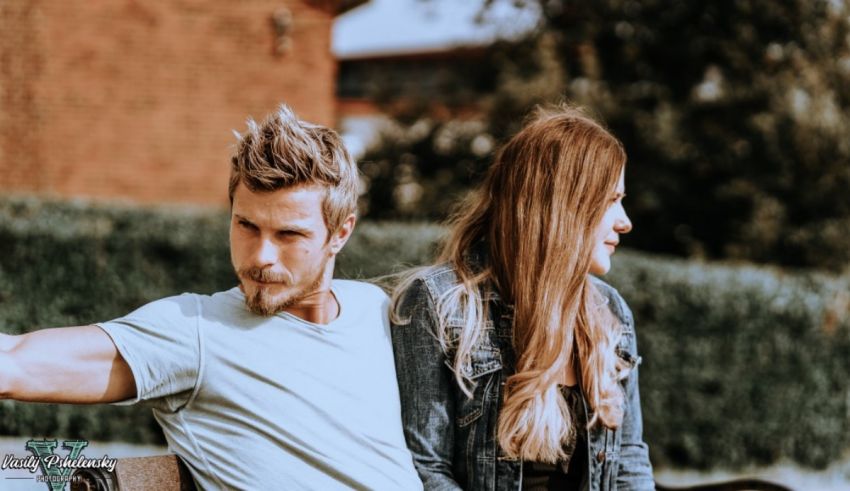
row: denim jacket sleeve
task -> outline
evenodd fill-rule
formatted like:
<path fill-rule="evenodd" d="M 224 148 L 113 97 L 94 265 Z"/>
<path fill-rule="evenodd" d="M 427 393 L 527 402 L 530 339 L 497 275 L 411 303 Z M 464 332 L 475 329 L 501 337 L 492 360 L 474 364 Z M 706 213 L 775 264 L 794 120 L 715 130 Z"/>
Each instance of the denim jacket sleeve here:
<path fill-rule="evenodd" d="M 407 444 L 413 456 L 415 466 L 426 490 L 456 490 L 461 488 L 453 477 L 452 467 L 454 447 L 454 402 L 451 375 L 445 363 L 446 356 L 436 336 L 437 326 L 434 302 L 423 280 L 416 280 L 402 296 L 400 312 L 401 317 L 409 322 L 392 326 L 391 331 L 401 403 L 403 428 Z"/>
<path fill-rule="evenodd" d="M 655 490 L 655 485 L 648 453 L 648 447 L 643 440 L 642 429 L 642 416 L 638 378 L 638 364 L 639 360 L 632 313 L 619 294 L 615 294 L 618 312 L 625 323 L 625 337 L 627 341 L 627 351 L 633 359 L 634 366 L 628 376 L 623 380 L 625 392 L 625 412 L 621 430 L 620 464 L 616 480 L 618 490 Z"/>

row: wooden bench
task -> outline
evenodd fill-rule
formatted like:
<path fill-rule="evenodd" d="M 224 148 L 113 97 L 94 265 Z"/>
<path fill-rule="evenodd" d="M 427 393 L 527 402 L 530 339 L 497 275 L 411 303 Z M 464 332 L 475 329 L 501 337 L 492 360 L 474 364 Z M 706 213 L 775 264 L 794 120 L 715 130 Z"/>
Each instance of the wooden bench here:
<path fill-rule="evenodd" d="M 195 491 L 193 480 L 187 468 L 175 455 L 164 455 L 160 456 L 119 459 L 113 473 L 102 469 L 79 469 L 74 472 L 70 488 L 73 491 Z M 674 486 L 657 485 L 658 491 L 793 491 L 782 485 L 759 479 L 737 479 L 728 481 L 687 486 Z"/>
<path fill-rule="evenodd" d="M 174 455 L 163 455 L 159 456 L 118 459 L 114 472 L 103 469 L 77 469 L 72 475 L 70 486 L 71 491 L 146 491 L 150 490 L 163 491 L 195 491 L 196 489 L 190 473 L 181 460 Z"/>

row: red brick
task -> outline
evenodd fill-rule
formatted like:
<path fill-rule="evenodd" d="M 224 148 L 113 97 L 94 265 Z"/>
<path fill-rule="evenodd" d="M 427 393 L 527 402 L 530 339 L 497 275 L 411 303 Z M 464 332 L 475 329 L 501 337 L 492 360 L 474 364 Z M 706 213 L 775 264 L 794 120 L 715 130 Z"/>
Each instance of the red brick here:
<path fill-rule="evenodd" d="M 226 184 L 234 129 L 244 131 L 247 115 L 260 119 L 282 102 L 290 104 L 304 119 L 330 125 L 335 122 L 334 83 L 337 66 L 330 52 L 331 8 L 308 0 L 241 0 L 194 0 L 55 2 L 44 0 L 6 0 L 0 3 L 0 192 L 27 192 L 62 197 L 79 196 L 149 203 L 226 204 Z M 291 47 L 285 54 L 276 55 L 272 14 L 284 5 L 292 12 Z"/>

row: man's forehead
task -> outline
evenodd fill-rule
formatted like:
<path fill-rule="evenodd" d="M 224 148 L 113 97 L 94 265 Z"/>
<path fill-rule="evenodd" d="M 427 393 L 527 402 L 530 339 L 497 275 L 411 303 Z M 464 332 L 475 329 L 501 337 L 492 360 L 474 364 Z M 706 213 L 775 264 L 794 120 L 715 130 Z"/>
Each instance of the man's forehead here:
<path fill-rule="evenodd" d="M 235 190 L 231 211 L 234 216 L 252 221 L 260 221 L 312 224 L 317 221 L 324 223 L 322 207 L 327 190 L 321 186 L 299 186 L 284 188 L 273 191 L 253 191 L 241 184 Z"/>
<path fill-rule="evenodd" d="M 255 205 L 270 206 L 287 206 L 295 208 L 312 208 L 316 205 L 321 206 L 327 193 L 326 187 L 319 185 L 302 185 L 292 186 L 270 191 L 264 190 L 253 190 L 241 183 L 234 189 L 233 202 L 234 206 L 250 207 Z"/>

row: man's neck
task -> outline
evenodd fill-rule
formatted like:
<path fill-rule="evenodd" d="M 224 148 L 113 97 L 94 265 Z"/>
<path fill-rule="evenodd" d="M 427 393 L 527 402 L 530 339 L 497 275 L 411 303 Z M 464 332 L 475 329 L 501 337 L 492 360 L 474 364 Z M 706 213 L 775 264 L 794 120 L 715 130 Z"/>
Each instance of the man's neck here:
<path fill-rule="evenodd" d="M 334 320 L 339 316 L 341 308 L 339 303 L 336 297 L 330 289 L 330 285 L 303 298 L 297 304 L 285 309 L 286 312 L 312 323 L 319 324 L 327 324 Z"/>

